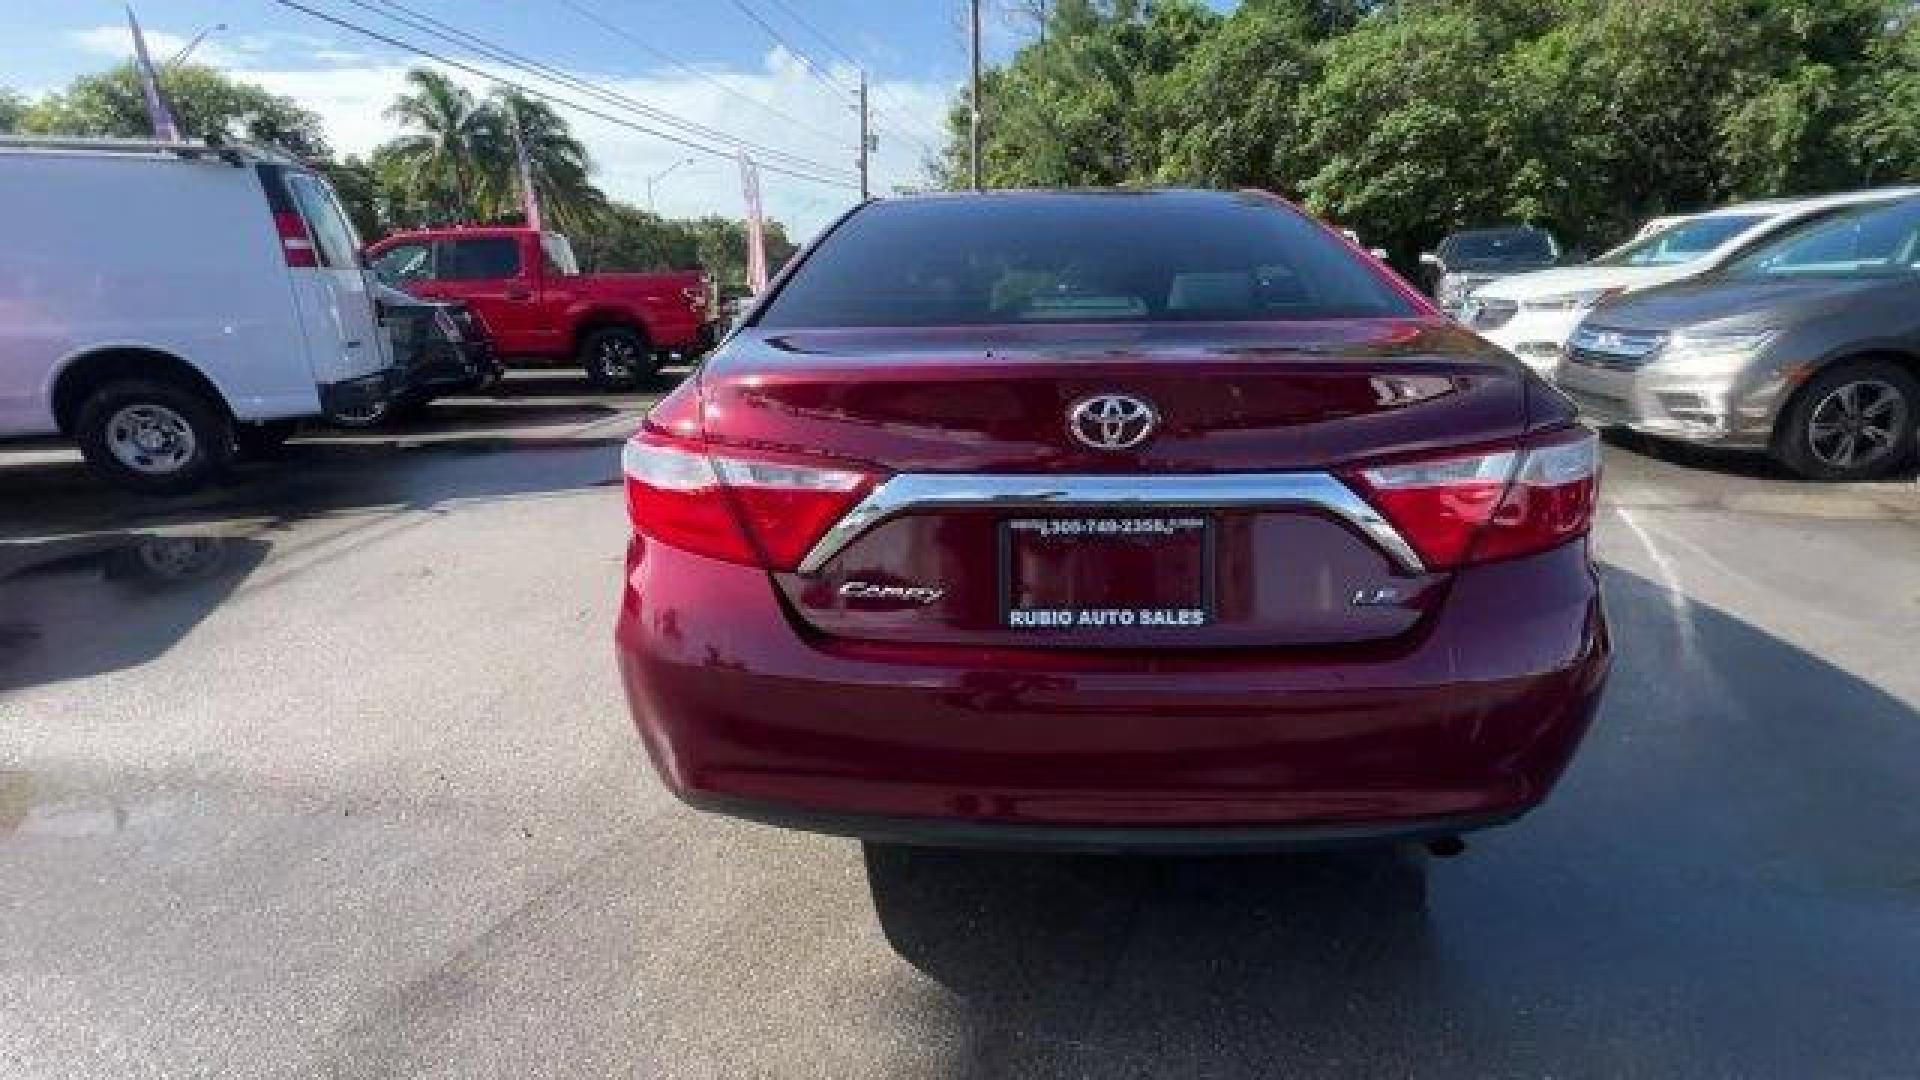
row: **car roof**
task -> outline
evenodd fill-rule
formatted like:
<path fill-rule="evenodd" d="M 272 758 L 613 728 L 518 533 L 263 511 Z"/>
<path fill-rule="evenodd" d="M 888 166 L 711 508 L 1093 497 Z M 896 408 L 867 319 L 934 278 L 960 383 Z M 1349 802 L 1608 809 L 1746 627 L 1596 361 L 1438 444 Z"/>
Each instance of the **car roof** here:
<path fill-rule="evenodd" d="M 1447 234 L 1447 238 L 1495 235 L 1504 235 L 1518 233 L 1543 233 L 1548 230 L 1532 225 L 1513 225 L 1503 226 L 1480 227 L 1469 229 L 1456 230 Z"/>
<path fill-rule="evenodd" d="M 537 231 L 524 226 L 471 226 L 450 225 L 398 230 L 390 233 L 377 242 L 382 244 L 399 240 L 444 239 L 454 237 L 487 238 L 514 237 Z"/>
<path fill-rule="evenodd" d="M 1232 190 L 1183 187 L 1057 187 L 1053 188 L 999 188 L 980 190 L 936 190 L 913 192 L 869 200 L 866 205 L 885 208 L 899 208 L 917 205 L 962 203 L 984 205 L 999 203 L 1088 202 L 1130 202 L 1197 205 L 1237 202 L 1297 208 L 1281 197 L 1264 191 L 1249 189 Z"/>
<path fill-rule="evenodd" d="M 1726 205 L 1693 216 L 1699 217 L 1748 216 L 1760 211 L 1772 216 L 1864 203 L 1889 201 L 1920 194 L 1920 186 L 1909 185 L 1831 193 L 1814 196 L 1767 198 Z"/>

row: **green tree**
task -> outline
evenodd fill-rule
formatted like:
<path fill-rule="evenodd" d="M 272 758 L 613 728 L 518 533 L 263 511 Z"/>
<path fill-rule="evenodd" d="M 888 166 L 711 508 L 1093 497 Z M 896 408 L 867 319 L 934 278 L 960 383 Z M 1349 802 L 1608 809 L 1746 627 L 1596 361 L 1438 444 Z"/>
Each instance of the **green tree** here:
<path fill-rule="evenodd" d="M 635 271 L 700 268 L 712 276 L 727 296 L 745 293 L 747 239 L 744 221 L 714 215 L 696 219 L 666 219 L 627 203 L 612 202 L 594 231 L 575 237 L 576 251 L 586 269 L 597 271 Z M 779 221 L 765 223 L 765 240 L 770 271 L 779 268 L 796 250 Z"/>
<path fill-rule="evenodd" d="M 1114 184 L 1151 179 L 1158 165 L 1160 81 L 1219 26 L 1220 18 L 1193 0 L 1105 0 L 1058 0 L 1048 17 L 1045 35 L 983 81 L 988 105 L 983 111 L 983 174 L 995 186 Z M 953 137 L 940 171 L 946 184 L 957 186 L 967 181 L 967 113 L 963 102 L 949 116 Z"/>
<path fill-rule="evenodd" d="M 1504 215 L 1500 191 L 1505 178 L 1486 149 L 1493 104 L 1494 73 L 1510 41 L 1508 25 L 1467 4 L 1430 3 L 1396 9 L 1393 17 L 1369 19 L 1325 47 L 1323 75 L 1301 97 L 1304 160 L 1315 169 L 1302 183 L 1312 209 L 1357 230 L 1403 258 L 1453 227 L 1498 220 Z"/>
<path fill-rule="evenodd" d="M 408 89 L 387 108 L 387 116 L 407 132 L 393 143 L 381 179 L 403 186 L 409 205 L 431 207 L 442 221 L 477 221 L 485 193 L 478 189 L 482 176 L 479 147 L 503 138 L 492 113 L 482 109 L 470 91 L 433 69 L 414 68 L 405 75 Z"/>
<path fill-rule="evenodd" d="M 370 162 L 374 175 L 384 189 L 389 219 L 413 224 L 439 222 L 520 220 L 522 199 L 511 117 L 517 116 L 544 216 L 559 229 L 581 232 L 594 225 L 607 206 L 605 196 L 591 182 L 591 158 L 566 121 L 546 102 L 503 88 L 480 99 L 448 77 L 430 69 L 416 68 L 407 73 L 408 90 L 387 111 L 407 133 L 377 149 Z"/>
<path fill-rule="evenodd" d="M 1310 167 L 1303 154 L 1299 101 L 1301 91 L 1318 77 L 1317 39 L 1325 32 L 1321 19 L 1333 17 L 1294 0 L 1245 0 L 1204 47 L 1193 49 L 1168 73 L 1159 90 L 1159 160 L 1154 177 L 1161 182 L 1226 187 L 1258 187 L 1296 195 Z"/>
<path fill-rule="evenodd" d="M 361 157 L 349 155 L 344 160 L 324 166 L 324 170 L 343 208 L 363 239 L 370 241 L 384 235 L 387 218 L 382 209 L 377 175 L 371 164 Z"/>
<path fill-rule="evenodd" d="M 1920 177 L 1920 9 L 1909 8 L 1904 18 L 1891 22 L 1892 32 L 1875 43 L 1864 59 L 1868 70 L 1853 90 L 1854 114 L 1836 133 L 1842 143 L 1853 148 L 1855 166 L 1861 183 L 1887 183 Z"/>
<path fill-rule="evenodd" d="M 243 140 L 274 146 L 305 160 L 321 162 L 330 156 L 318 116 L 287 97 L 229 77 L 212 68 L 191 64 L 167 69 L 161 82 L 183 131 L 190 136 Z M 45 96 L 27 106 L 19 122 L 20 131 L 38 134 L 138 138 L 152 136 L 150 118 L 131 62 L 74 80 L 66 89 Z"/>
<path fill-rule="evenodd" d="M 596 225 L 609 206 L 605 195 L 590 181 L 592 162 L 584 145 L 573 134 L 566 120 L 548 103 L 507 88 L 496 88 L 481 107 L 494 115 L 493 125 L 507 133 L 505 138 L 481 143 L 476 149 L 491 215 L 517 216 L 522 208 L 518 167 L 509 125 L 516 116 L 542 212 L 548 223 L 566 232 L 583 233 Z"/>
<path fill-rule="evenodd" d="M 27 104 L 23 96 L 10 88 L 0 87 L 0 134 L 12 133 L 16 131 L 25 115 Z"/>
<path fill-rule="evenodd" d="M 1244 0 L 1224 19 L 1179 0 L 1059 0 L 1021 5 L 1027 26 L 1044 14 L 1037 37 L 985 76 L 985 174 L 990 184 L 1058 185 L 1150 182 L 1266 187 L 1304 196 L 1312 209 L 1390 247 L 1403 261 L 1453 228 L 1514 222 L 1541 223 L 1581 248 L 1606 247 L 1650 215 L 1693 210 L 1735 199 L 1811 192 L 1920 178 L 1920 5 L 1911 0 Z M 962 101 L 949 113 L 950 140 L 934 171 L 950 187 L 966 182 L 968 113 Z"/>

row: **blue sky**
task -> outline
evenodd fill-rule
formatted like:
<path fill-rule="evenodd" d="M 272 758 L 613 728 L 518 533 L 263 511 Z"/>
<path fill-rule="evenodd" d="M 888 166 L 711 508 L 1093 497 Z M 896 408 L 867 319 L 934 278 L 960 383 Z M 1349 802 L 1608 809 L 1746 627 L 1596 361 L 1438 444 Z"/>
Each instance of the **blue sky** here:
<path fill-rule="evenodd" d="M 827 81 L 850 87 L 856 59 L 874 83 L 880 145 L 874 161 L 877 191 L 921 179 L 921 162 L 939 139 L 941 116 L 966 74 L 963 0 L 502 0 L 400 0 L 406 7 L 710 128 L 801 157 L 821 170 L 850 171 L 857 122 L 849 99 Z M 137 0 L 135 7 L 158 60 L 170 55 L 201 28 L 223 22 L 194 56 L 293 97 L 322 116 L 336 149 L 361 152 L 394 133 L 381 115 L 411 57 L 267 0 Z M 53 89 L 129 54 L 123 7 L 107 0 L 0 3 L 0 83 L 31 94 Z M 740 213 L 739 166 L 590 118 L 569 114 L 600 164 L 599 183 L 618 196 L 645 203 L 649 177 L 673 170 L 653 186 L 663 214 Z M 762 173 L 768 211 L 805 236 L 857 197 L 849 188 Z M 374 15 L 351 0 L 301 0 L 310 6 L 448 52 L 454 47 Z M 989 59 L 1003 57 L 1018 45 L 1024 30 L 1011 15 L 989 14 L 986 37 Z M 785 46 L 740 10 L 740 3 L 775 27 Z M 598 25 L 577 9 L 585 8 L 622 33 Z M 829 73 L 823 80 L 789 45 Z M 830 38 L 838 52 L 808 30 L 807 23 Z M 458 76 L 479 89 L 482 79 Z"/>

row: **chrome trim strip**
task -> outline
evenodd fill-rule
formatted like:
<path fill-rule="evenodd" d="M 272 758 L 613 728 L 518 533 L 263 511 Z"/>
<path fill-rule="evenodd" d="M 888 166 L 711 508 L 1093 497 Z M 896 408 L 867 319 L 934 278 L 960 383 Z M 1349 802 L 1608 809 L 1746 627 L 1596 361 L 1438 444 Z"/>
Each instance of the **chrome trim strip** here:
<path fill-rule="evenodd" d="M 1322 472 L 1179 475 L 1127 475 L 1081 474 L 1062 475 L 898 474 L 881 484 L 821 537 L 797 568 L 801 574 L 815 573 L 861 535 L 882 522 L 907 513 L 941 508 L 1114 506 L 1130 508 L 1183 507 L 1266 507 L 1303 506 L 1328 511 L 1373 541 L 1399 569 L 1414 575 L 1425 571 L 1418 554 L 1383 516 L 1338 478 Z"/>

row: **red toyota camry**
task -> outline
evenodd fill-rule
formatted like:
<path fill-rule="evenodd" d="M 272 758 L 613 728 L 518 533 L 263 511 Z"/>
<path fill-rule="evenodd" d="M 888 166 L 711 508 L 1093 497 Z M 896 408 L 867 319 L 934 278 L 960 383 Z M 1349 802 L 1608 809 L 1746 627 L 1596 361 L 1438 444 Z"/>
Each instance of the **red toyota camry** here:
<path fill-rule="evenodd" d="M 632 526 L 616 647 L 637 726 L 665 783 L 692 805 L 774 823 L 892 841 L 1072 847 L 1285 846 L 1451 837 L 1515 818 L 1545 798 L 1590 723 L 1609 665 L 1609 641 L 1587 539 L 1597 480 L 1596 439 L 1528 368 L 1445 319 L 1391 273 L 1286 203 L 1260 194 L 1160 191 L 949 194 L 865 203 L 796 259 L 735 335 L 657 406 L 623 453 Z"/>

